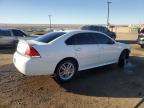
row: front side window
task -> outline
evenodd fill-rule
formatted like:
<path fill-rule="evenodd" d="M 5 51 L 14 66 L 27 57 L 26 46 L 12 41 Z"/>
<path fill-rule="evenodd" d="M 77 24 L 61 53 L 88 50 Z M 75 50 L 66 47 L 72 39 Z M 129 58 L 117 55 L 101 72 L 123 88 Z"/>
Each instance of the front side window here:
<path fill-rule="evenodd" d="M 108 37 L 103 34 L 97 33 L 95 33 L 97 42 L 99 44 L 114 44 L 115 42 Z"/>
<path fill-rule="evenodd" d="M 0 30 L 0 36 L 11 36 L 11 32 L 8 30 Z"/>
<path fill-rule="evenodd" d="M 12 30 L 14 35 L 14 36 L 18 37 L 22 37 L 27 36 L 26 34 L 19 30 Z"/>

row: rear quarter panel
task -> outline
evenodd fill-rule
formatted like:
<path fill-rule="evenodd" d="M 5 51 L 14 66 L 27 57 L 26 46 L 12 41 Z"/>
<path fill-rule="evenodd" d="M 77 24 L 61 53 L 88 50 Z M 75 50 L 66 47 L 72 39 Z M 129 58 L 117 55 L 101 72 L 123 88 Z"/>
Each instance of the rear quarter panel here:
<path fill-rule="evenodd" d="M 48 45 L 42 45 L 34 46 L 34 48 L 36 48 L 38 52 L 39 52 L 41 56 L 41 60 L 47 65 L 50 65 L 48 66 L 52 68 L 49 70 L 54 71 L 58 63 L 63 59 L 69 57 L 75 57 L 75 52 L 74 54 L 73 46 L 67 46 L 64 42 L 60 41 L 59 42 L 47 44 Z"/>

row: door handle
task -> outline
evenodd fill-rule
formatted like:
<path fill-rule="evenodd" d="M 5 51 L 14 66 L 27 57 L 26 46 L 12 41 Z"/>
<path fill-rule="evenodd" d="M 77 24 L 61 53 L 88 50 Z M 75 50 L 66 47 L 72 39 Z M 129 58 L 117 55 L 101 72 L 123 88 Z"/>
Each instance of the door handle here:
<path fill-rule="evenodd" d="M 81 51 L 81 48 L 77 48 L 77 49 L 74 50 L 76 51 Z"/>

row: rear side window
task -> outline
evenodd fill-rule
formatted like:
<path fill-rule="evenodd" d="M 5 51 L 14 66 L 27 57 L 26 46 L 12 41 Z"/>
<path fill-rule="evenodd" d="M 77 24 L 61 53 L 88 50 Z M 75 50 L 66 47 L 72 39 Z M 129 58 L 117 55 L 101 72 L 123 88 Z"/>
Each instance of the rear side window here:
<path fill-rule="evenodd" d="M 28 35 L 23 32 L 19 30 L 12 30 L 14 35 L 14 36 L 21 37 L 27 36 Z"/>
<path fill-rule="evenodd" d="M 48 43 L 61 36 L 65 34 L 65 32 L 51 32 L 47 34 L 46 34 L 35 39 L 37 41 L 41 42 Z"/>
<path fill-rule="evenodd" d="M 8 30 L 0 30 L 0 36 L 11 36 L 11 32 Z"/>
<path fill-rule="evenodd" d="M 68 45 L 75 45 L 76 43 L 76 36 L 72 36 L 66 40 L 65 43 Z"/>
<path fill-rule="evenodd" d="M 93 33 L 81 33 L 77 34 L 73 36 L 66 40 L 66 44 L 69 45 L 82 45 L 93 44 L 97 44 L 96 40 L 95 39 L 95 35 L 94 37 Z"/>

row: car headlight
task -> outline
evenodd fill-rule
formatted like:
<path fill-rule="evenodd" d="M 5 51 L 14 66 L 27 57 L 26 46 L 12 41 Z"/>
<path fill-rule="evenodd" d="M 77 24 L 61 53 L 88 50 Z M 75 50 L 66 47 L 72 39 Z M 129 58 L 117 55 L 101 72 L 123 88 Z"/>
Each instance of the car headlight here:
<path fill-rule="evenodd" d="M 141 41 L 144 41 L 144 38 L 140 38 Z"/>

